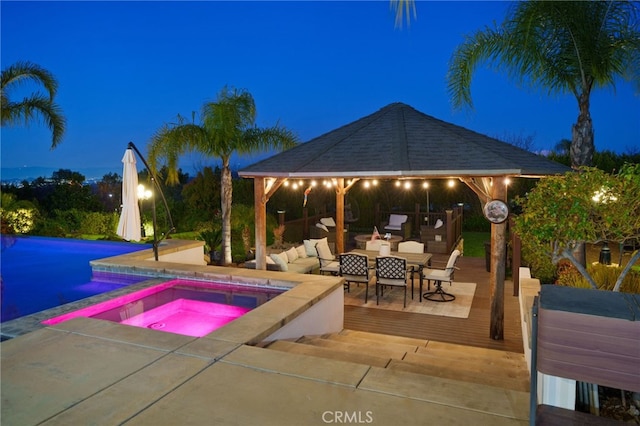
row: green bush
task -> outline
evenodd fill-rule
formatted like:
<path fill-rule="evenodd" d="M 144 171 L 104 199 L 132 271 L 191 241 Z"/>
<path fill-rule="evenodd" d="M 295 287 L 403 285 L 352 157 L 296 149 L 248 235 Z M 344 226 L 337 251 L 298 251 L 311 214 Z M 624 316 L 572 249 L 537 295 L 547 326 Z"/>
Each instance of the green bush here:
<path fill-rule="evenodd" d="M 537 251 L 530 247 L 523 241 L 522 246 L 522 266 L 526 266 L 530 268 L 532 276 L 540 280 L 541 283 L 546 284 L 555 283 L 557 278 L 558 272 L 557 266 L 553 264 L 549 256 L 543 252 Z"/>
<path fill-rule="evenodd" d="M 112 235 L 116 232 L 119 216 L 117 213 L 89 212 L 82 216 L 80 226 L 80 232 L 84 234 L 91 234 Z"/>

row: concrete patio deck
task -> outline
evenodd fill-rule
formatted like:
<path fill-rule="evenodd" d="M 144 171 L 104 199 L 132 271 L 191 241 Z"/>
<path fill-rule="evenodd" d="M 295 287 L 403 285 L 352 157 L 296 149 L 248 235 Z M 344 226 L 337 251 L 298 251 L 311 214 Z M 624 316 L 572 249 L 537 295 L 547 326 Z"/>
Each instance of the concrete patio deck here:
<path fill-rule="evenodd" d="M 306 279 L 310 283 L 269 302 L 261 313 L 242 323 L 233 323 L 202 338 L 194 338 L 97 320 L 81 318 L 36 330 L 1 343 L 1 420 L 3 425 L 71 424 L 194 425 L 320 425 L 329 423 L 366 423 L 382 425 L 418 424 L 449 425 L 504 425 L 528 423 L 528 393 L 480 384 L 414 374 L 409 372 L 271 350 L 254 345 L 290 321 L 303 307 L 319 303 L 321 296 L 341 288 L 341 280 L 337 278 L 270 272 L 214 268 L 217 274 L 240 274 L 248 281 L 266 277 L 281 281 Z M 166 266 L 173 271 L 181 268 L 199 274 L 209 266 Z"/>
<path fill-rule="evenodd" d="M 214 338 L 198 339 L 82 318 L 33 332 L 2 343 L 2 423 L 7 425 L 132 424 L 148 425 L 211 424 L 307 425 L 337 423 L 336 416 L 355 416 L 370 423 L 384 425 L 415 424 L 505 425 L 528 423 L 528 393 L 423 376 L 418 383 L 410 373 L 300 355 L 283 353 Z"/>

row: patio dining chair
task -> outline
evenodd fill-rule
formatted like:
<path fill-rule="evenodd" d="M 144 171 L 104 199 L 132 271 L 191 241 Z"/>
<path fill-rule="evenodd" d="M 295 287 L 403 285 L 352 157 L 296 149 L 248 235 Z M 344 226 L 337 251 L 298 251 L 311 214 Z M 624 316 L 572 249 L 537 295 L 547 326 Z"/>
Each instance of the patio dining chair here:
<path fill-rule="evenodd" d="M 384 296 L 383 292 L 385 286 L 393 286 L 404 287 L 404 300 L 403 307 L 406 307 L 407 287 L 407 260 L 404 258 L 393 256 L 384 256 L 382 257 L 376 257 L 376 304 L 378 304 L 380 296 Z"/>
<path fill-rule="evenodd" d="M 442 288 L 442 283 L 447 281 L 451 285 L 454 278 L 454 274 L 456 267 L 456 263 L 461 253 L 459 250 L 454 250 L 450 256 L 445 269 L 423 269 L 423 278 L 429 282 L 433 279 L 435 285 L 434 291 L 430 291 L 423 294 L 423 298 L 433 301 L 440 302 L 449 302 L 455 300 L 455 295 L 445 292 Z"/>
<path fill-rule="evenodd" d="M 320 274 L 325 275 L 323 274 L 337 275 L 340 273 L 339 262 L 336 261 L 334 256 L 329 247 L 326 239 L 321 239 L 315 246 L 316 251 L 318 259 L 320 263 Z"/>
<path fill-rule="evenodd" d="M 349 293 L 351 282 L 359 283 L 363 283 L 366 285 L 365 294 L 365 305 L 368 300 L 368 287 L 370 280 L 369 269 L 369 258 L 365 255 L 353 253 L 344 253 L 339 256 L 340 274 L 345 280 L 345 287 Z"/>
<path fill-rule="evenodd" d="M 330 259 L 318 258 L 320 263 L 320 268 L 319 270 L 321 275 L 330 274 L 328 275 L 333 275 L 337 276 L 340 272 L 340 266 L 339 262 L 334 259 Z"/>
<path fill-rule="evenodd" d="M 420 242 L 412 241 L 404 241 L 399 243 L 398 244 L 398 253 L 424 253 L 425 244 Z M 421 273 L 421 267 L 415 266 L 409 267 L 409 271 L 411 275 L 411 282 L 412 290 L 411 295 L 413 300 L 414 294 L 414 276 Z"/>

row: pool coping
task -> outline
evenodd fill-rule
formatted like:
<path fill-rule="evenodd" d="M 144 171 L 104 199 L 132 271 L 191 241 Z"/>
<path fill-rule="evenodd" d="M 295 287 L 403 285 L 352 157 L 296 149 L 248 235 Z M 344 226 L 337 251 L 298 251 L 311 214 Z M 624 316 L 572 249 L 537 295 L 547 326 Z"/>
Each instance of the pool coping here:
<path fill-rule="evenodd" d="M 236 284 L 245 286 L 268 287 L 289 290 L 251 311 L 244 316 L 204 337 L 223 336 L 223 340 L 230 341 L 241 344 L 254 344 L 260 342 L 319 302 L 337 289 L 342 287 L 343 279 L 339 277 L 216 266 L 201 264 L 188 264 L 154 260 L 153 248 L 138 251 L 91 261 L 92 271 L 149 276 L 147 280 L 119 289 L 73 302 L 2 323 L 0 327 L 0 334 L 3 340 L 14 338 L 49 326 L 42 324 L 44 320 L 156 285 L 169 279 L 183 279 L 201 281 L 213 281 Z M 183 251 L 197 250 L 203 246 L 203 241 L 182 240 L 172 239 L 163 242 L 158 248 L 159 258 Z M 279 313 L 276 319 L 269 311 L 277 307 Z M 286 295 L 286 299 L 276 300 Z M 231 330 L 224 330 L 231 325 Z M 131 326 L 116 324 L 123 327 Z M 233 325 L 236 321 L 241 324 Z"/>

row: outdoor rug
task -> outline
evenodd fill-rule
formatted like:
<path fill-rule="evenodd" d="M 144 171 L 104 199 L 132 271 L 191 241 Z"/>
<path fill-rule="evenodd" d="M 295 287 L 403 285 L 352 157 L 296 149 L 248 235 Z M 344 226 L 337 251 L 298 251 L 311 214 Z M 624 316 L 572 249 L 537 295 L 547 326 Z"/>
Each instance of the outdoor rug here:
<path fill-rule="evenodd" d="M 414 290 L 414 297 L 412 301 L 410 282 L 407 291 L 407 307 L 403 308 L 404 289 L 400 287 L 387 287 L 384 292 L 384 296 L 380 297 L 379 305 L 376 305 L 375 282 L 369 285 L 369 294 L 368 303 L 364 304 L 365 286 L 352 283 L 350 293 L 344 292 L 344 301 L 345 305 L 387 310 L 391 310 L 450 317 L 463 318 L 468 318 L 476 287 L 476 283 L 468 283 L 454 282 L 451 286 L 447 283 L 443 284 L 444 291 L 457 296 L 453 302 L 436 302 L 423 299 L 420 303 L 417 284 Z M 427 291 L 426 282 L 423 287 L 423 292 Z M 435 287 L 431 284 L 431 291 Z"/>

